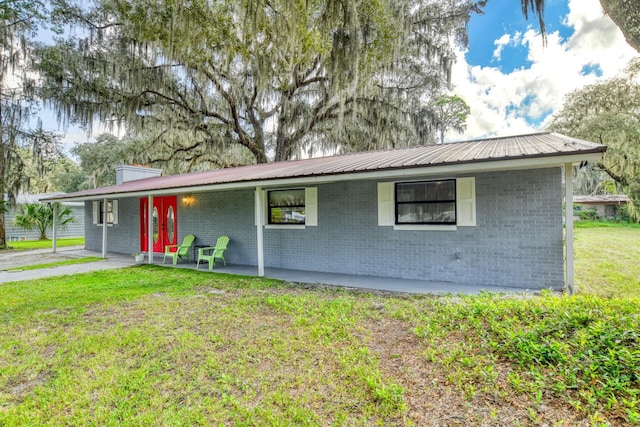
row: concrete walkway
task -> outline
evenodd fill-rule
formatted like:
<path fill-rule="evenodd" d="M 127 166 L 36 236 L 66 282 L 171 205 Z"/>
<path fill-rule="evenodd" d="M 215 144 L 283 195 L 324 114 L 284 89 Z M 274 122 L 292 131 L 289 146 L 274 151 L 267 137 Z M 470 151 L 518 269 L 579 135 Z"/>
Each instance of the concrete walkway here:
<path fill-rule="evenodd" d="M 108 259 L 92 262 L 29 270 L 19 270 L 9 271 L 7 270 L 24 266 L 56 262 L 91 256 L 100 257 L 100 252 L 86 251 L 81 247 L 73 246 L 60 248 L 54 254 L 51 249 L 43 249 L 20 251 L 12 251 L 0 253 L 0 283 L 17 281 L 32 280 L 49 277 L 82 273 L 101 270 L 121 268 L 136 265 L 133 257 L 120 254 L 108 254 Z"/>
<path fill-rule="evenodd" d="M 418 294 L 477 294 L 483 291 L 498 293 L 531 293 L 531 291 L 521 288 L 492 286 L 473 286 L 441 282 L 389 278 L 281 269 L 265 268 L 265 277 L 298 283 L 331 285 L 341 287 Z M 55 254 L 49 249 L 0 253 L 0 283 L 37 279 L 47 277 L 83 273 L 93 271 L 135 266 L 135 261 L 130 255 L 109 253 L 107 260 L 41 269 L 9 272 L 7 268 L 52 262 L 69 259 L 92 256 L 102 256 L 99 252 L 85 250 L 80 247 L 60 248 Z M 258 276 L 257 267 L 238 265 L 216 266 L 213 272 L 233 275 Z M 173 267 L 168 259 L 164 267 L 196 269 L 195 263 L 180 263 Z M 162 265 L 162 255 L 155 254 L 153 264 Z M 206 265 L 201 265 L 200 269 L 205 275 L 208 270 Z"/>

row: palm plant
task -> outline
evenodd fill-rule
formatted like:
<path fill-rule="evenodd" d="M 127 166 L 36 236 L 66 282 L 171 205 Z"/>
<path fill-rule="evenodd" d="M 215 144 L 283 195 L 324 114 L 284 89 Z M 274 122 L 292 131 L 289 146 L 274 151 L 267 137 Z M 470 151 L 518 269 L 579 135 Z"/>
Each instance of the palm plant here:
<path fill-rule="evenodd" d="M 73 222 L 74 218 L 71 215 L 71 209 L 58 203 L 45 204 L 39 203 L 26 203 L 21 208 L 21 214 L 17 215 L 14 222 L 16 226 L 20 227 L 28 231 L 38 230 L 40 240 L 45 240 L 49 231 L 53 228 L 54 216 L 54 206 L 55 204 L 57 220 L 56 223 L 59 228 L 66 229 L 69 223 Z"/>

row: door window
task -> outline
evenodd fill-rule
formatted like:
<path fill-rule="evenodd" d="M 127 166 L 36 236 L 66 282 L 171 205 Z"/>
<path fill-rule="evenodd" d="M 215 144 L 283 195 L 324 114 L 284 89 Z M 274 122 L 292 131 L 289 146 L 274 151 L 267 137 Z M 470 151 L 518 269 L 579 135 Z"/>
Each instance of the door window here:
<path fill-rule="evenodd" d="M 154 243 L 158 243 L 159 235 L 159 218 L 158 211 L 157 207 L 154 207 L 153 212 L 153 224 L 152 228 L 153 232 L 153 241 Z"/>
<path fill-rule="evenodd" d="M 167 213 L 167 233 L 168 241 L 169 243 L 174 242 L 175 224 L 175 218 L 173 206 L 169 206 Z"/>

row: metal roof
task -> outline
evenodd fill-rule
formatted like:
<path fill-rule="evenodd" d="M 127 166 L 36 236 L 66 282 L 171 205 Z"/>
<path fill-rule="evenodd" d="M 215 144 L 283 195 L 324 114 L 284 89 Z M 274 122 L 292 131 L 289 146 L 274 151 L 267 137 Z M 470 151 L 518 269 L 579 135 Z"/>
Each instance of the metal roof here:
<path fill-rule="evenodd" d="M 573 202 L 579 204 L 625 204 L 629 202 L 629 199 L 627 195 L 620 194 L 610 195 L 579 195 L 573 197 Z"/>
<path fill-rule="evenodd" d="M 366 172 L 404 170 L 415 168 L 425 168 L 448 165 L 469 165 L 468 170 L 473 171 L 473 163 L 503 161 L 522 159 L 537 159 L 586 154 L 605 153 L 606 146 L 568 137 L 557 133 L 536 133 L 525 135 L 474 140 L 461 142 L 358 153 L 308 159 L 261 164 L 131 181 L 114 186 L 93 189 L 68 194 L 50 199 L 88 199 L 100 196 L 143 192 L 152 193 L 162 190 L 172 189 L 195 190 L 199 187 L 238 183 L 265 185 L 270 181 L 294 178 L 307 178 L 327 176 L 340 176 L 351 175 L 350 179 L 357 179 L 352 175 Z"/>
<path fill-rule="evenodd" d="M 38 203 L 42 200 L 45 200 L 53 198 L 64 198 L 68 194 L 64 192 L 53 192 L 49 193 L 34 194 L 26 193 L 20 193 L 16 195 L 15 202 L 17 205 L 28 204 L 33 204 Z M 72 206 L 83 206 L 83 203 L 79 202 L 65 202 L 65 205 Z"/>

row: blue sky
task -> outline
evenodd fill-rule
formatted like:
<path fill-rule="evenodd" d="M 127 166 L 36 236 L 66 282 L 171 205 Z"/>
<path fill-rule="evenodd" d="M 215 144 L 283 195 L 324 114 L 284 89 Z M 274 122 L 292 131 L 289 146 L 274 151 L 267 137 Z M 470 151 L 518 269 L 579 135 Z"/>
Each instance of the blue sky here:
<path fill-rule="evenodd" d="M 511 72 L 518 68 L 530 66 L 531 62 L 527 60 L 528 49 L 524 46 L 512 44 L 505 48 L 500 61 L 496 61 L 492 54 L 496 48 L 495 41 L 507 34 L 523 33 L 529 28 L 538 29 L 538 19 L 532 12 L 527 20 L 524 16 L 517 0 L 490 0 L 484 10 L 484 15 L 473 15 L 469 27 L 469 49 L 466 55 L 467 63 L 474 65 L 491 65 L 496 66 L 504 72 Z M 569 37 L 572 31 L 562 22 L 569 11 L 567 1 L 547 1 L 545 7 L 545 22 L 548 32 L 558 31 L 563 39 Z"/>
<path fill-rule="evenodd" d="M 469 48 L 464 52 L 459 52 L 453 72 L 454 92 L 463 98 L 471 107 L 471 114 L 467 122 L 467 131 L 462 135 L 455 133 L 447 135 L 448 141 L 491 136 L 519 134 L 543 130 L 562 105 L 563 98 L 569 92 L 602 79 L 613 77 L 638 53 L 627 45 L 620 31 L 603 12 L 598 0 L 547 0 L 544 14 L 549 41 L 545 48 L 540 37 L 537 17 L 532 14 L 525 21 L 518 0 L 489 0 L 483 15 L 473 15 L 469 27 Z"/>

